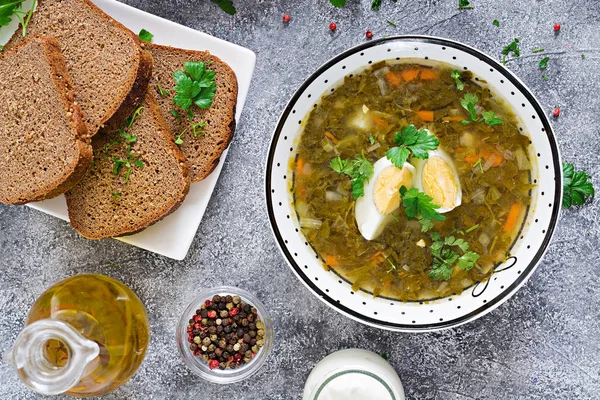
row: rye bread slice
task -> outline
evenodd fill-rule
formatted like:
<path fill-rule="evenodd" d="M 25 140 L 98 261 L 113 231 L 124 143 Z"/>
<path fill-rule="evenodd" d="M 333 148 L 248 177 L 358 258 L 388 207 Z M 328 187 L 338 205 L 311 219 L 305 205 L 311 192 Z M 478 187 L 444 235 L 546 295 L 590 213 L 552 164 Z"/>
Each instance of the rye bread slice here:
<path fill-rule="evenodd" d="M 59 42 L 76 91 L 76 99 L 82 108 L 88 131 L 93 137 L 104 124 L 111 129 L 117 129 L 124 119 L 128 117 L 143 100 L 152 71 L 152 56 L 141 48 L 139 38 L 129 30 L 106 14 L 88 0 L 39 0 L 38 5 L 27 27 L 27 36 L 39 34 L 54 36 Z M 6 50 L 23 41 L 22 30 L 18 30 L 5 47 Z"/>
<path fill-rule="evenodd" d="M 227 148 L 233 137 L 236 122 L 235 115 L 238 88 L 236 76 L 232 69 L 225 63 L 215 56 L 206 51 L 198 51 L 179 49 L 161 45 L 149 44 L 154 60 L 154 68 L 150 86 L 155 95 L 172 132 L 177 135 L 187 129 L 186 133 L 180 138 L 184 141 L 180 146 L 188 161 L 191 171 L 191 177 L 193 182 L 202 180 L 210 174 L 218 164 L 222 153 Z M 211 107 L 203 110 L 193 105 L 195 113 L 193 121 L 189 121 L 185 113 L 173 104 L 175 82 L 172 74 L 178 70 L 183 70 L 185 61 L 208 62 L 207 68 L 215 71 L 215 78 L 217 89 Z M 191 125 L 199 122 L 205 122 L 204 133 L 196 136 L 192 134 Z M 181 115 L 179 120 L 170 112 L 176 108 Z M 159 84 L 162 91 L 169 90 L 169 94 L 160 95 Z"/>
<path fill-rule="evenodd" d="M 90 239 L 99 239 L 126 235 L 138 232 L 160 220 L 177 209 L 183 201 L 189 190 L 190 182 L 189 170 L 183 154 L 174 142 L 173 137 L 159 109 L 152 92 L 148 91 L 142 108 L 130 127 L 125 130 L 126 135 L 131 135 L 128 143 L 122 132 L 116 131 L 109 133 L 103 132 L 92 139 L 94 151 L 94 163 L 82 181 L 66 193 L 66 198 L 71 225 L 83 236 Z M 127 178 L 128 167 L 122 163 L 119 171 L 115 170 L 116 159 L 128 160 L 131 166 L 129 177 Z M 135 160 L 140 160 L 144 166 L 137 166 Z"/>
<path fill-rule="evenodd" d="M 74 101 L 73 85 L 69 77 L 59 44 L 55 38 L 39 36 L 34 37 L 5 53 L 0 54 L 0 86 L 2 90 L 2 100 L 0 104 L 0 177 L 0 201 L 9 204 L 21 204 L 55 197 L 63 193 L 80 180 L 88 169 L 92 160 L 92 149 L 80 108 Z"/>

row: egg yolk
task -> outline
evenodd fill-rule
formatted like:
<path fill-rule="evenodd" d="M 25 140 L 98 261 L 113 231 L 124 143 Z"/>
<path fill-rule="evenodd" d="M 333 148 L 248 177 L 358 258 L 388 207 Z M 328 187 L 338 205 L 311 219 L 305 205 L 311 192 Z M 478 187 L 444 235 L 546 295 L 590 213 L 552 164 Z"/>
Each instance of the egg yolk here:
<path fill-rule="evenodd" d="M 449 164 L 440 157 L 435 156 L 429 158 L 424 167 L 422 173 L 422 181 L 424 192 L 432 198 L 434 203 L 443 208 L 453 208 L 456 204 L 456 199 L 458 192 L 458 183 L 455 179 L 455 175 Z"/>
<path fill-rule="evenodd" d="M 381 171 L 375 182 L 374 187 L 373 200 L 379 213 L 383 215 L 388 215 L 400 207 L 400 189 L 403 185 L 409 190 L 412 186 L 412 172 L 406 167 L 400 169 L 394 166 L 389 166 Z"/>

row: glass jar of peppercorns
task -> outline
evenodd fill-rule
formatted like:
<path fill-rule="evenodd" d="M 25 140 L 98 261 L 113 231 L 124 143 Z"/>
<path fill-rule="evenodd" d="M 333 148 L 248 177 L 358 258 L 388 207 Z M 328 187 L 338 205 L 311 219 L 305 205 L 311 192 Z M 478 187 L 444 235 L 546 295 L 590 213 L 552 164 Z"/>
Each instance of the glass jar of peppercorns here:
<path fill-rule="evenodd" d="M 197 375 L 211 382 L 226 384 L 239 381 L 249 377 L 264 364 L 272 347 L 274 337 L 271 318 L 261 302 L 250 293 L 236 287 L 218 287 L 202 291 L 188 306 L 181 317 L 177 330 L 177 339 L 179 350 L 187 366 Z"/>

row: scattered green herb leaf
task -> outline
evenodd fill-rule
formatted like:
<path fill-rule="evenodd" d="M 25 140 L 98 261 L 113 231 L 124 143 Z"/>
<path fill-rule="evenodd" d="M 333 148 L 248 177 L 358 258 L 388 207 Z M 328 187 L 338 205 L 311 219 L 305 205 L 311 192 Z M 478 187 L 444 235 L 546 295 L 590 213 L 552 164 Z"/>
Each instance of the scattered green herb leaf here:
<path fill-rule="evenodd" d="M 177 120 L 181 120 L 181 116 L 179 114 L 176 110 L 171 110 L 170 112 Z"/>
<path fill-rule="evenodd" d="M 511 42 L 511 43 L 503 48 L 502 52 L 503 56 L 502 61 L 503 64 L 506 64 L 507 57 L 508 55 L 512 55 L 514 57 L 519 57 L 520 55 L 520 49 L 518 45 L 520 39 L 516 38 Z"/>
<path fill-rule="evenodd" d="M 126 119 L 126 122 L 127 128 L 131 128 L 135 120 L 139 115 L 144 108 L 145 107 L 141 106 L 137 108 L 131 116 Z"/>
<path fill-rule="evenodd" d="M 484 172 L 483 167 L 483 158 L 480 157 L 473 165 L 474 168 L 479 167 L 482 174 Z"/>
<path fill-rule="evenodd" d="M 455 80 L 456 86 L 458 90 L 462 91 L 464 88 L 464 84 L 461 78 L 461 73 L 457 70 L 453 70 L 451 73 L 451 78 Z"/>
<path fill-rule="evenodd" d="M 116 192 L 113 191 L 112 194 L 112 196 L 116 198 L 117 199 L 121 199 L 121 195 Z"/>
<path fill-rule="evenodd" d="M 497 27 L 501 26 L 500 25 L 499 21 L 496 19 L 493 20 L 493 25 Z"/>
<path fill-rule="evenodd" d="M 592 177 L 583 171 L 575 171 L 573 164 L 567 163 L 563 163 L 563 195 L 562 208 L 570 208 L 573 206 L 582 206 L 588 198 L 595 196 L 595 190 L 592 184 L 589 180 Z"/>
<path fill-rule="evenodd" d="M 458 0 L 458 9 L 473 9 L 474 7 L 470 2 L 469 0 Z"/>
<path fill-rule="evenodd" d="M 160 85 L 161 84 L 157 84 L 158 89 L 161 96 L 164 96 L 170 94 L 170 92 L 167 88 L 167 90 L 162 89 Z"/>
<path fill-rule="evenodd" d="M 154 36 L 154 35 L 145 29 L 141 29 L 138 35 L 141 40 L 148 43 L 151 43 L 152 39 Z"/>
<path fill-rule="evenodd" d="M 29 10 L 25 11 L 21 9 L 24 0 L 0 0 L 0 27 L 8 25 L 12 20 L 13 16 L 17 17 L 21 25 L 22 29 L 22 35 L 26 37 L 26 29 L 31 18 L 37 2 L 36 0 L 33 1 L 31 6 Z"/>
<path fill-rule="evenodd" d="M 330 3 L 335 7 L 339 8 L 343 7 L 346 3 L 346 0 L 330 0 Z"/>
<path fill-rule="evenodd" d="M 234 15 L 236 14 L 236 10 L 231 0 L 211 0 L 212 2 L 216 4 L 225 12 L 230 15 Z"/>
<path fill-rule="evenodd" d="M 433 228 L 434 225 L 433 220 L 424 219 L 422 217 L 418 219 L 418 220 L 421 225 L 421 232 L 426 232 Z"/>
<path fill-rule="evenodd" d="M 371 135 L 373 134 L 369 134 L 369 141 L 371 145 L 375 143 L 375 140 L 373 136 Z"/>
<path fill-rule="evenodd" d="M 179 145 L 183 144 L 183 140 L 181 138 L 181 134 L 177 136 L 176 135 L 175 144 Z"/>
<path fill-rule="evenodd" d="M 539 67 L 542 69 L 546 69 L 547 67 L 548 62 L 550 58 L 548 57 L 544 57 L 539 63 Z"/>
<path fill-rule="evenodd" d="M 581 59 L 584 60 L 585 58 L 585 54 L 581 54 Z"/>
<path fill-rule="evenodd" d="M 382 358 L 387 361 L 388 359 L 388 354 L 387 352 L 383 352 L 381 355 Z"/>
<path fill-rule="evenodd" d="M 461 124 L 465 125 L 475 121 L 477 121 L 477 115 L 475 107 L 479 100 L 476 94 L 470 93 L 466 93 L 460 101 L 462 107 L 469 112 L 469 120 L 461 121 Z"/>
<path fill-rule="evenodd" d="M 394 27 L 397 27 L 397 24 L 394 22 L 388 19 L 388 20 L 385 21 L 390 25 Z"/>
<path fill-rule="evenodd" d="M 413 125 L 402 127 L 401 132 L 396 132 L 394 142 L 400 147 L 395 147 L 391 148 L 387 151 L 386 156 L 396 167 L 403 168 L 406 161 L 411 154 L 417 158 L 424 159 L 428 159 L 428 150 L 435 150 L 439 145 L 438 139 L 426 130 L 419 130 Z"/>
<path fill-rule="evenodd" d="M 537 49 L 533 49 L 532 52 L 532 53 L 536 54 L 534 53 L 539 53 L 544 51 L 546 49 L 542 48 L 535 48 Z"/>
<path fill-rule="evenodd" d="M 364 196 L 364 183 L 372 177 L 374 170 L 373 164 L 363 157 L 359 155 L 353 160 L 342 160 L 339 156 L 331 160 L 330 166 L 334 171 L 341 174 L 348 175 L 351 179 L 352 190 L 354 199 Z"/>
<path fill-rule="evenodd" d="M 549 77 L 547 75 L 543 74 L 542 75 L 543 80 L 548 81 L 549 79 Z"/>
<path fill-rule="evenodd" d="M 379 10 L 381 6 L 382 0 L 372 0 L 371 5 L 372 10 Z"/>

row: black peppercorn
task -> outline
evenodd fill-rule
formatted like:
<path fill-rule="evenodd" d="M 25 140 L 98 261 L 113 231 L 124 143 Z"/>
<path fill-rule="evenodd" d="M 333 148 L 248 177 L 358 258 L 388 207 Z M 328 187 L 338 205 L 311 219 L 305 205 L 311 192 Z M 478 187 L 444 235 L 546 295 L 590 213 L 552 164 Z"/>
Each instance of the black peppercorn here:
<path fill-rule="evenodd" d="M 243 309 L 245 313 L 249 313 L 251 312 L 251 308 L 252 308 L 250 305 L 246 304 Z"/>
<path fill-rule="evenodd" d="M 227 342 L 223 339 L 221 339 L 218 343 L 218 348 L 219 346 L 222 350 L 223 349 L 227 346 Z"/>
<path fill-rule="evenodd" d="M 215 350 L 215 354 L 217 357 L 221 357 L 223 354 L 223 350 L 220 348 L 216 348 Z"/>
<path fill-rule="evenodd" d="M 216 326 L 210 326 L 208 329 L 208 333 L 210 334 L 214 334 L 218 331 L 217 330 Z"/>
<path fill-rule="evenodd" d="M 212 301 L 217 303 L 221 301 L 221 297 L 220 295 L 217 295 L 213 296 L 213 297 Z"/>
<path fill-rule="evenodd" d="M 248 327 L 250 328 L 248 329 L 255 330 L 256 330 L 256 324 L 254 323 L 249 323 Z"/>
<path fill-rule="evenodd" d="M 247 317 L 247 318 L 249 322 L 253 322 L 255 319 L 255 314 L 249 314 Z"/>
<path fill-rule="evenodd" d="M 222 357 L 226 360 L 228 360 L 230 356 L 230 353 L 227 351 L 223 351 Z"/>
<path fill-rule="evenodd" d="M 225 326 L 224 328 L 224 332 L 227 334 L 231 333 L 232 328 L 230 327 L 232 326 Z"/>
<path fill-rule="evenodd" d="M 250 343 L 251 339 L 252 338 L 248 335 L 250 334 L 244 334 L 243 337 L 243 342 L 246 343 Z"/>
<path fill-rule="evenodd" d="M 193 342 L 190 346 L 190 350 L 192 351 L 196 351 L 198 349 L 198 345 L 194 343 Z"/>
<path fill-rule="evenodd" d="M 252 338 L 250 341 L 250 345 L 253 346 L 255 346 L 257 341 L 255 338 Z"/>
<path fill-rule="evenodd" d="M 207 318 L 208 314 L 208 311 L 206 309 L 202 309 L 204 310 L 201 310 L 200 314 L 202 318 Z"/>
<path fill-rule="evenodd" d="M 196 315 L 200 315 L 201 313 L 201 309 L 197 309 L 196 311 Z"/>
<path fill-rule="evenodd" d="M 222 302 L 218 305 L 219 310 L 225 310 L 226 308 L 226 303 Z"/>
<path fill-rule="evenodd" d="M 216 329 L 217 333 L 222 333 L 224 328 L 222 327 L 224 326 L 219 325 Z"/>
<path fill-rule="evenodd" d="M 242 319 L 241 323 L 242 325 L 242 326 L 246 327 L 250 324 L 249 323 L 248 319 Z"/>
<path fill-rule="evenodd" d="M 242 338 L 244 335 L 244 331 L 243 329 L 239 329 L 238 328 L 237 333 L 238 338 Z"/>
<path fill-rule="evenodd" d="M 255 338 L 256 336 L 256 331 L 252 330 L 250 330 L 249 333 L 248 333 L 251 338 Z"/>
<path fill-rule="evenodd" d="M 195 336 L 200 335 L 201 331 L 200 329 L 194 329 L 192 332 Z"/>
<path fill-rule="evenodd" d="M 229 325 L 230 325 L 229 319 L 223 319 L 222 321 L 222 325 L 225 327 Z"/>

